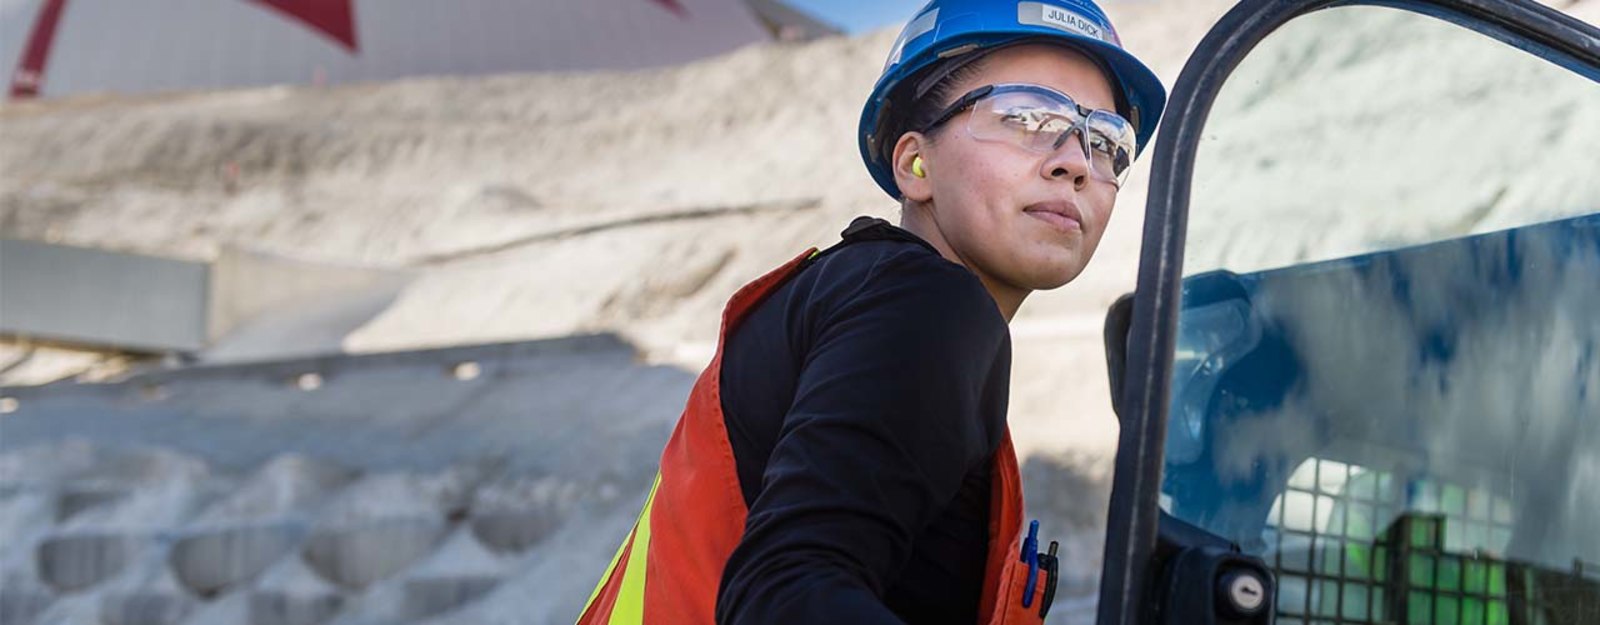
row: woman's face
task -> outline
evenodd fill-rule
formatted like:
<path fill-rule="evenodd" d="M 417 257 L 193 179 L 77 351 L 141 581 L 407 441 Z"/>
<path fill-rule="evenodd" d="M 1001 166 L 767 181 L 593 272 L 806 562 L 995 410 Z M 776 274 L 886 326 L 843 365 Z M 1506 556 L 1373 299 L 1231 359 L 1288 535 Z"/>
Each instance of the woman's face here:
<path fill-rule="evenodd" d="M 942 250 L 978 274 L 998 300 L 1003 295 L 995 290 L 1017 292 L 1017 304 L 1030 291 L 1060 287 L 1079 275 L 1094 252 L 1110 218 L 1117 193 L 1116 182 L 1092 175 L 1076 134 L 1051 153 L 1040 153 L 1005 142 L 981 141 L 968 134 L 965 112 L 932 131 L 918 146 L 927 177 L 907 197 L 929 209 L 919 219 L 932 219 L 932 238 L 943 240 Z M 1067 94 L 1085 108 L 1114 110 L 1113 88 L 1094 62 L 1066 48 L 1041 44 L 1026 44 L 1000 50 L 982 60 L 977 72 L 956 84 L 952 99 L 984 85 L 1012 83 L 1037 84 Z"/>

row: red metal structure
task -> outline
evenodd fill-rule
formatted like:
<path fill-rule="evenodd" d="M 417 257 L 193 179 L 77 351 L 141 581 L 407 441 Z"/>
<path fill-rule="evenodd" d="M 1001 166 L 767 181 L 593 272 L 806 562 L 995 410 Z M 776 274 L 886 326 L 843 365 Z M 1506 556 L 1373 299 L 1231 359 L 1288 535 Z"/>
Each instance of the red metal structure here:
<path fill-rule="evenodd" d="M 353 8 L 350 0 L 254 0 L 260 4 L 273 8 L 294 19 L 300 20 L 316 31 L 325 35 L 346 48 L 353 54 L 358 52 Z"/>
<path fill-rule="evenodd" d="M 29 37 L 28 42 L 13 77 L 10 94 L 13 98 L 30 97 L 36 96 L 41 83 L 51 47 L 60 17 L 65 8 L 66 0 L 48 0 L 41 7 Z"/>

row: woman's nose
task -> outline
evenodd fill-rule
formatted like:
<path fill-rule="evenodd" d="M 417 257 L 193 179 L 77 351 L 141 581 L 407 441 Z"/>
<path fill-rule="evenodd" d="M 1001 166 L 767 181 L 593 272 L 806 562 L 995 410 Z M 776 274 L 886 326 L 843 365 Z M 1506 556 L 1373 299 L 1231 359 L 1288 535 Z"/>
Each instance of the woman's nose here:
<path fill-rule="evenodd" d="M 1058 140 L 1056 149 L 1049 153 L 1043 164 L 1041 173 L 1048 179 L 1070 179 L 1076 187 L 1081 188 L 1087 184 L 1090 172 L 1090 164 L 1082 143 L 1081 129 L 1074 128 L 1070 130 Z"/>

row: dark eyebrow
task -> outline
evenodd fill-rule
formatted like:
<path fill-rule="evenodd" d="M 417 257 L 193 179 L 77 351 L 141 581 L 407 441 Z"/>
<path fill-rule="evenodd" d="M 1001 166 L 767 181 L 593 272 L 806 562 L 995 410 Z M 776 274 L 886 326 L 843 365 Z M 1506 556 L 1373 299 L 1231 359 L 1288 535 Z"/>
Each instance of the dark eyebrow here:
<path fill-rule="evenodd" d="M 965 94 L 943 110 L 929 123 L 917 131 L 926 133 L 946 122 L 979 100 L 994 93 L 1019 92 L 1030 92 L 1061 97 L 1073 103 L 1078 114 L 1085 119 L 1098 110 L 1121 117 L 1114 109 L 1093 109 L 1086 107 L 1071 96 L 1051 88 L 1040 85 L 1020 83 L 987 84 Z"/>
<path fill-rule="evenodd" d="M 1017 83 L 1005 83 L 1007 84 L 991 85 L 999 92 L 1009 92 L 1016 91 L 1041 93 L 1063 97 L 1072 102 L 1079 114 L 1086 117 L 1095 110 L 1104 110 L 1111 113 L 1116 114 L 1114 109 L 1097 109 L 1086 107 L 1072 96 L 1063 92 L 1041 85 Z"/>

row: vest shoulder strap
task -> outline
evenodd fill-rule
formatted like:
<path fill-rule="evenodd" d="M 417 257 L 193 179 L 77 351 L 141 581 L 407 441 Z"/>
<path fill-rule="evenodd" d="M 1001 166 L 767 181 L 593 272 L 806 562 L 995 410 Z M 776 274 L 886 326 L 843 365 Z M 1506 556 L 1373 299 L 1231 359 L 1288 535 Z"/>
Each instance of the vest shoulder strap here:
<path fill-rule="evenodd" d="M 918 244 L 937 254 L 939 253 L 933 246 L 914 234 L 890 223 L 882 218 L 866 216 L 859 216 L 852 220 L 849 226 L 841 232 L 841 241 L 823 250 L 816 252 L 805 261 L 804 265 L 808 266 L 816 261 L 853 243 L 868 241 L 900 241 Z"/>

